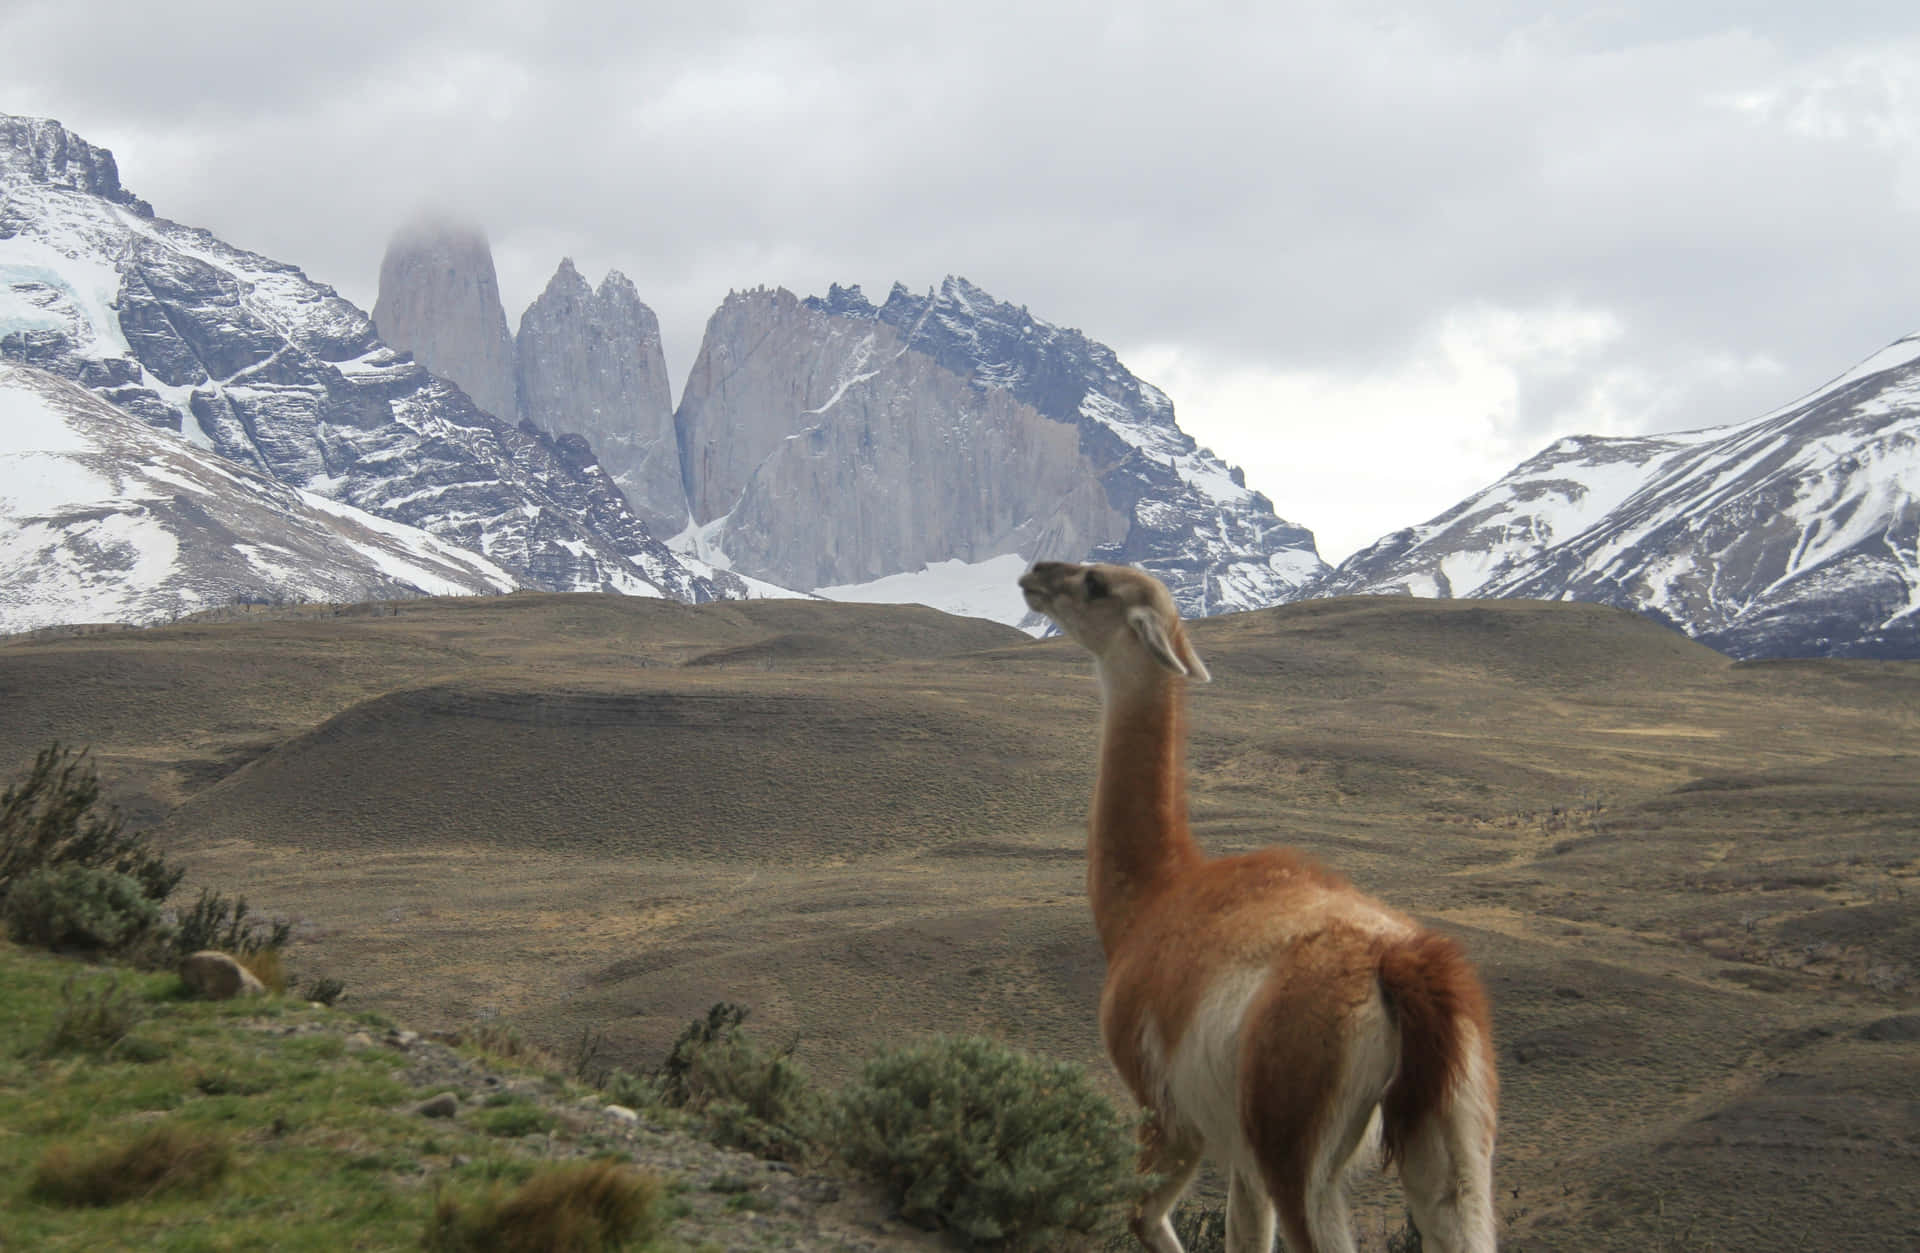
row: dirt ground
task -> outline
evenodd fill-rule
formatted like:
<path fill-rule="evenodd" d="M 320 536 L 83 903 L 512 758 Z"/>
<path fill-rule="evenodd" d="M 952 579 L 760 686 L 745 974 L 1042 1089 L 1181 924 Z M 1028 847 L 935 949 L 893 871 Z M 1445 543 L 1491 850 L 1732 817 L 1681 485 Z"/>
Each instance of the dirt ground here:
<path fill-rule="evenodd" d="M 1082 848 L 1097 694 L 1075 647 L 914 608 L 771 602 L 690 607 L 608 597 L 521 595 L 251 616 L 163 628 L 0 639 L 0 766 L 16 772 L 51 738 L 91 746 L 117 800 L 206 884 L 298 921 L 295 967 L 343 979 L 352 1000 L 428 1029 L 502 1016 L 559 1052 L 588 1028 L 605 1031 L 618 1060 L 646 1066 L 714 1000 L 751 1005 L 751 1025 L 832 1081 L 876 1044 L 938 1031 L 983 1033 L 1105 1070 L 1092 1020 L 1102 968 L 1083 899 Z M 1629 614 L 1587 605 L 1380 599 L 1321 601 L 1192 624 L 1215 681 L 1190 692 L 1192 804 L 1197 834 L 1215 852 L 1292 843 L 1463 940 L 1493 993 L 1504 1085 L 1499 1172 L 1507 1249 L 1920 1248 L 1920 662 L 1734 662 Z M 1358 1190 L 1361 1225 L 1398 1226 L 1397 1186 L 1379 1181 Z"/>

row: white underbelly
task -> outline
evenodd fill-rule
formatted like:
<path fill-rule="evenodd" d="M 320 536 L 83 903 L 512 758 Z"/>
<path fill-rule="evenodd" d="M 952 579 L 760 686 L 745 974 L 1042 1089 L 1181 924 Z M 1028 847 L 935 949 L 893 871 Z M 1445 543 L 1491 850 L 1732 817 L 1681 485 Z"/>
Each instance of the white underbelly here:
<path fill-rule="evenodd" d="M 1163 1052 L 1162 1087 L 1169 1107 L 1162 1112 L 1204 1137 L 1208 1154 L 1222 1167 L 1252 1167 L 1253 1162 L 1240 1122 L 1240 1033 L 1249 1008 L 1267 977 L 1266 969 L 1247 969 L 1217 976 L 1170 1056 Z"/>

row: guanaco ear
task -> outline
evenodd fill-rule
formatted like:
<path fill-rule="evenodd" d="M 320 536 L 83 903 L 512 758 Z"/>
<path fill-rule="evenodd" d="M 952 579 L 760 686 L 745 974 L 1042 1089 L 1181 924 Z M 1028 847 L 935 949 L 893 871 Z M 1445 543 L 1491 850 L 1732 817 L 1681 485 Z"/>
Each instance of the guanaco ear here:
<path fill-rule="evenodd" d="M 1210 676 L 1183 637 L 1179 642 L 1180 651 L 1176 651 L 1176 644 L 1167 634 L 1157 613 L 1145 606 L 1138 606 L 1128 611 L 1127 622 L 1132 630 L 1153 657 L 1165 668 L 1175 673 L 1204 682 L 1209 680 Z"/>
<path fill-rule="evenodd" d="M 1210 672 L 1190 643 L 1183 630 L 1177 643 L 1189 678 L 1197 682 L 1206 683 L 1212 682 Z"/>

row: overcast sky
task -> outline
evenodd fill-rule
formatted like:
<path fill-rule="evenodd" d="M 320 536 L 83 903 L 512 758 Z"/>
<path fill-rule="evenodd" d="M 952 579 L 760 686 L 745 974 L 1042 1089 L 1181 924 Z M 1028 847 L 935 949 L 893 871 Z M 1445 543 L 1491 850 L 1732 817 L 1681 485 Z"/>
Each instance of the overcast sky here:
<path fill-rule="evenodd" d="M 125 183 L 162 214 L 301 267 L 370 309 L 386 238 L 421 209 L 456 210 L 490 234 L 511 325 L 566 254 L 595 282 L 610 266 L 626 272 L 659 315 L 677 395 L 709 315 L 730 288 L 860 283 L 878 300 L 896 279 L 923 290 L 950 272 L 1114 347 L 1132 370 L 1170 393 L 1184 427 L 1246 472 L 1283 516 L 1313 529 L 1328 560 L 1442 510 L 1562 434 L 1675 430 L 1757 417 L 1920 325 L 1920 4 L 1691 1 L 1578 6 L 1493 0 L 1392 4 L 871 3 L 363 2 L 0 0 L 0 111 L 49 116 L 116 153 Z"/>

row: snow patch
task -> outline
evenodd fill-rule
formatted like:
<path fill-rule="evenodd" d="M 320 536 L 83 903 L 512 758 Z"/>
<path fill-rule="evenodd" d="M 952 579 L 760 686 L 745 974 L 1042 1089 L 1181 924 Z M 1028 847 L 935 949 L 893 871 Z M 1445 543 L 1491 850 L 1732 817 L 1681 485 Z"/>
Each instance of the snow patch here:
<path fill-rule="evenodd" d="M 1029 614 L 1016 582 L 1030 562 L 1018 554 L 1005 554 L 977 562 L 954 560 L 932 563 L 918 571 L 891 575 L 865 583 L 816 588 L 814 594 L 826 599 L 854 603 L 919 604 L 958 616 L 981 618 L 1018 627 Z"/>

